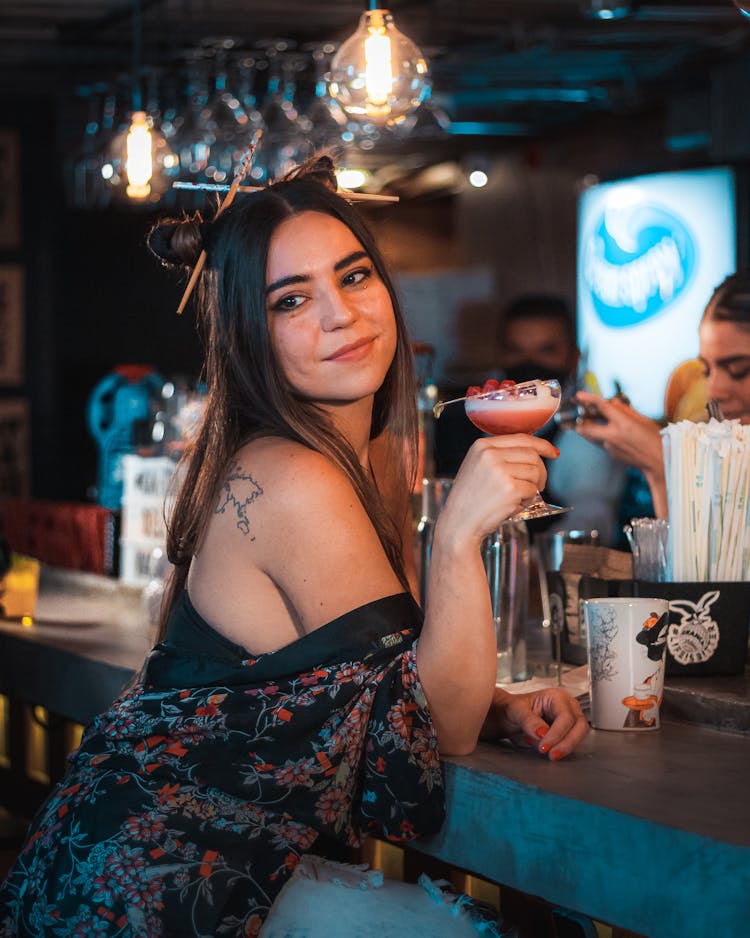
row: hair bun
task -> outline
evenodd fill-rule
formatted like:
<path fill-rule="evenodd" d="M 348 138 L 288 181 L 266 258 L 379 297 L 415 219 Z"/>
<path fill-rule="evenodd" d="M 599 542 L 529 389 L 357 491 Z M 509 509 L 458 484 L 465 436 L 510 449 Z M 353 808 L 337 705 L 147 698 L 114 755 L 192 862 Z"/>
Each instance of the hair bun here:
<path fill-rule="evenodd" d="M 295 167 L 278 182 L 286 182 L 297 180 L 314 181 L 324 186 L 335 193 L 338 187 L 335 171 L 335 164 L 332 158 L 327 154 L 318 154 Z"/>
<path fill-rule="evenodd" d="M 166 218 L 155 223 L 147 237 L 147 247 L 165 266 L 176 267 L 194 267 L 204 247 L 204 237 L 206 226 L 198 212 L 193 216 L 180 219 Z"/>

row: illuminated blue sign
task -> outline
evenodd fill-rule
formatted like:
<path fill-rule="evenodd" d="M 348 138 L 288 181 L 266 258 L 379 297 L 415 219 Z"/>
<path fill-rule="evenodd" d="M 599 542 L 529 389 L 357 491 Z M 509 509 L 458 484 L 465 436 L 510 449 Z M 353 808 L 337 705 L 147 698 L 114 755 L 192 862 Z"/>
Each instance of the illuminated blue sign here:
<path fill-rule="evenodd" d="M 697 253 L 694 239 L 685 223 L 673 212 L 657 204 L 644 200 L 636 188 L 627 187 L 618 193 L 618 198 L 607 204 L 583 247 L 582 276 L 595 311 L 603 323 L 614 328 L 628 327 L 654 317 L 670 306 L 688 286 L 695 270 Z"/>

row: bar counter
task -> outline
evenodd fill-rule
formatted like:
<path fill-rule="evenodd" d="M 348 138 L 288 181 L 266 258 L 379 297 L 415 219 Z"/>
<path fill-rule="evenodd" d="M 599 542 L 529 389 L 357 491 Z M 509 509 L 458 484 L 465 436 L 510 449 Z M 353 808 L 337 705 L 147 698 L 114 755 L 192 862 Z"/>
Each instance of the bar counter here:
<path fill-rule="evenodd" d="M 665 691 L 665 720 L 660 731 L 642 733 L 592 731 L 573 757 L 556 764 L 506 742 L 482 743 L 471 756 L 445 759 L 448 815 L 440 835 L 414 844 L 416 849 L 480 876 L 651 938 L 744 938 L 750 931 L 750 681 L 749 673 L 737 678 L 668 679 Z M 62 717 L 84 723 L 109 704 L 136 671 L 151 643 L 153 629 L 146 622 L 138 591 L 104 578 L 45 569 L 33 626 L 1 620 L 0 691 L 12 700 L 39 704 Z"/>

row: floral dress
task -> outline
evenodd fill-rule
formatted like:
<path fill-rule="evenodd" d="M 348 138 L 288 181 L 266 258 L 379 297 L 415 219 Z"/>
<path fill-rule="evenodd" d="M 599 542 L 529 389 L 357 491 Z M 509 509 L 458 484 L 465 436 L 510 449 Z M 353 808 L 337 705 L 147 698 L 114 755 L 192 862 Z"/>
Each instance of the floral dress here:
<path fill-rule="evenodd" d="M 304 852 L 314 852 L 317 837 L 355 846 L 367 832 L 398 842 L 438 831 L 444 815 L 443 783 L 435 734 L 415 668 L 415 648 L 423 614 L 408 593 L 392 595 L 351 611 L 276 652 L 255 657 L 217 633 L 198 614 L 184 592 L 177 603 L 164 641 L 151 651 L 139 681 L 86 729 L 80 748 L 71 755 L 68 772 L 37 813 L 19 857 L 0 890 L 0 936 L 256 936 L 270 906 Z"/>

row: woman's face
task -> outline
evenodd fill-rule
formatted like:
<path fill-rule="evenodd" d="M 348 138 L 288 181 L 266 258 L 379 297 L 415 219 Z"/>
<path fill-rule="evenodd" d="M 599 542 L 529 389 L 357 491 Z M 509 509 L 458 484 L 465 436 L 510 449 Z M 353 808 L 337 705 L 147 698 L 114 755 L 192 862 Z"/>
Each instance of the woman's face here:
<path fill-rule="evenodd" d="M 302 396 L 323 403 L 339 404 L 359 400 L 374 395 L 381 385 L 394 357 L 396 346 L 396 324 L 390 295 L 360 243 L 348 227 L 338 220 L 323 213 L 308 211 L 284 221 L 276 230 L 270 244 L 266 276 L 267 290 L 266 309 L 272 347 L 284 375 L 292 387 Z"/>
<path fill-rule="evenodd" d="M 724 417 L 728 419 L 739 418 L 743 424 L 750 424 L 750 329 L 732 322 L 704 320 L 699 329 L 700 358 L 706 370 L 708 396 L 719 403 Z"/>

